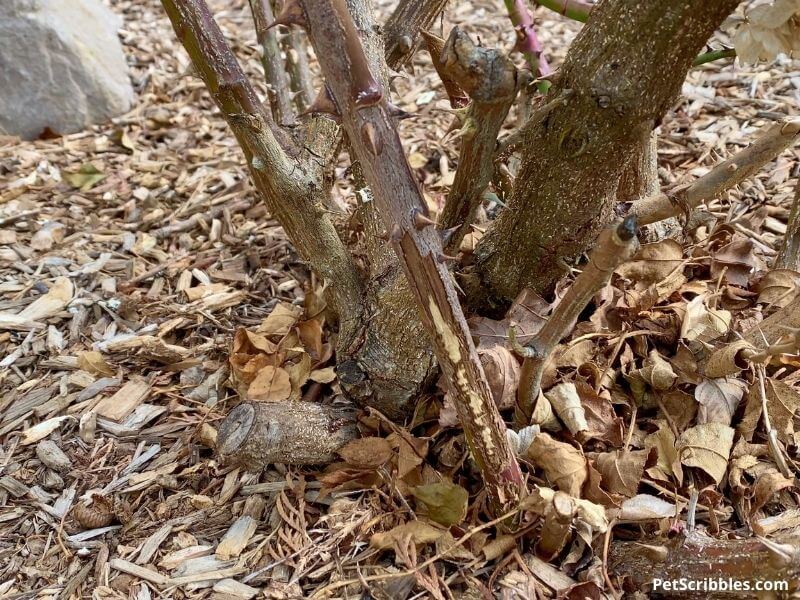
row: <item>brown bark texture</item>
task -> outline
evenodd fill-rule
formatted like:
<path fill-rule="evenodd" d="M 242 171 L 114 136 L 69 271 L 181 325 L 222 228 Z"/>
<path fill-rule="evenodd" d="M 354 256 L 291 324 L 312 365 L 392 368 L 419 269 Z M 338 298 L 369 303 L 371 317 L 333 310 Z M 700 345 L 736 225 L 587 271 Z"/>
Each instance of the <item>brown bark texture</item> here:
<path fill-rule="evenodd" d="M 414 400 L 435 372 L 436 363 L 413 303 L 413 297 L 395 261 L 367 279 L 358 270 L 349 251 L 339 238 L 326 207 L 329 192 L 323 176 L 327 161 L 338 145 L 339 134 L 336 124 L 325 117 L 307 120 L 301 133 L 305 143 L 295 145 L 264 111 L 203 0 L 164 0 L 164 5 L 179 38 L 244 151 L 255 186 L 272 214 L 281 224 L 300 255 L 321 278 L 326 287 L 326 297 L 338 321 L 337 354 L 338 372 L 345 392 L 362 405 L 370 404 L 393 419 L 401 420 L 409 414 Z M 357 6 L 354 11 L 376 65 L 383 65 L 381 40 L 365 7 Z"/>
<path fill-rule="evenodd" d="M 261 60 L 268 86 L 269 103 L 274 118 L 280 125 L 293 126 L 295 122 L 288 76 L 284 66 L 276 28 L 270 26 L 275 19 L 270 0 L 250 0 L 250 6 L 259 43 L 261 47 Z"/>
<path fill-rule="evenodd" d="M 344 392 L 359 405 L 374 407 L 390 418 L 400 421 L 413 412 L 413 404 L 425 386 L 431 383 L 437 373 L 437 365 L 430 341 L 419 318 L 412 293 L 396 255 L 386 240 L 387 231 L 377 209 L 372 191 L 365 180 L 361 164 L 354 160 L 353 174 L 359 206 L 358 216 L 363 227 L 364 245 L 368 259 L 363 311 L 359 333 L 348 344 L 337 347 L 338 375 Z M 384 41 L 375 22 L 370 5 L 362 0 L 348 0 L 347 5 L 362 44 L 369 70 L 382 88 L 388 85 L 388 70 L 399 65 L 395 62 L 384 60 Z M 414 10 L 425 12 L 430 8 L 427 3 L 409 3 Z M 404 10 L 405 3 L 401 3 L 395 11 Z"/>
<path fill-rule="evenodd" d="M 310 402 L 255 402 L 240 404 L 228 414 L 218 429 L 217 452 L 224 459 L 251 469 L 259 469 L 274 463 L 285 463 L 299 465 L 327 464 L 335 460 L 335 452 L 348 442 L 359 437 L 354 406 L 323 405 Z"/>
<path fill-rule="evenodd" d="M 564 261 L 573 260 L 591 245 L 602 227 L 610 221 L 617 185 L 624 166 L 637 147 L 645 129 L 649 131 L 674 102 L 693 59 L 714 30 L 735 7 L 739 0 L 710 0 L 701 4 L 691 0 L 604 0 L 594 7 L 590 20 L 573 43 L 550 93 L 554 97 L 569 88 L 573 93 L 566 105 L 555 108 L 542 123 L 526 136 L 521 167 L 508 208 L 502 212 L 477 249 L 477 275 L 490 292 L 490 301 L 508 303 L 525 287 L 547 293 L 562 273 Z"/>
<path fill-rule="evenodd" d="M 800 178 L 796 184 L 796 191 L 793 203 L 791 208 L 786 232 L 775 265 L 778 268 L 782 268 L 800 271 Z"/>
<path fill-rule="evenodd" d="M 385 55 L 387 64 L 396 69 L 410 60 L 419 40 L 420 32 L 429 29 L 441 14 L 447 4 L 448 0 L 401 0 L 383 27 L 385 42 Z"/>
<path fill-rule="evenodd" d="M 372 73 L 356 29 L 344 0 L 306 0 L 303 4 L 309 33 L 327 83 L 342 114 L 342 122 L 350 142 L 351 150 L 360 163 L 384 222 L 390 231 L 390 239 L 404 270 L 426 329 L 432 338 L 435 351 L 450 389 L 472 454 L 485 480 L 487 492 L 497 514 L 505 512 L 518 501 L 522 485 L 520 470 L 506 438 L 506 427 L 494 402 L 457 296 L 451 274 L 442 260 L 442 245 L 438 233 L 430 225 L 422 195 L 406 157 L 390 114 L 384 91 Z"/>
<path fill-rule="evenodd" d="M 197 71 L 236 137 L 246 157 L 255 186 L 273 216 L 279 221 L 299 253 L 328 285 L 327 298 L 339 318 L 340 334 L 345 340 L 354 337 L 359 326 L 363 287 L 362 279 L 351 256 L 338 236 L 328 213 L 324 208 L 326 192 L 322 184 L 322 165 L 318 157 L 328 155 L 334 123 L 323 119 L 316 119 L 310 122 L 307 132 L 307 142 L 301 149 L 294 146 L 266 113 L 203 0 L 163 0 L 163 4 L 179 39 L 187 50 Z"/>
<path fill-rule="evenodd" d="M 456 254 L 463 238 L 469 231 L 493 172 L 493 158 L 500 130 L 516 95 L 517 74 L 512 62 L 498 51 L 477 46 L 466 33 L 454 27 L 443 49 L 440 58 L 441 68 L 473 99 L 467 110 L 461 131 L 461 149 L 455 178 L 439 220 L 439 229 L 446 230 L 457 227 L 448 237 L 444 250 L 450 254 Z"/>

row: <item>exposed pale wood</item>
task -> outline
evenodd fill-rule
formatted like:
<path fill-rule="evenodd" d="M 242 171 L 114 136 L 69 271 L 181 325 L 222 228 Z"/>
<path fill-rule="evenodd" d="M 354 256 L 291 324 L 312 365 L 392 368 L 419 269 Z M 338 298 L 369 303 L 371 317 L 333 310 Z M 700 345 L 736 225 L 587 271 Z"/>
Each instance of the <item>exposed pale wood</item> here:
<path fill-rule="evenodd" d="M 309 0 L 303 4 L 311 39 L 327 82 L 342 113 L 342 120 L 355 156 L 360 162 L 390 236 L 390 240 L 403 266 L 426 328 L 433 339 L 435 351 L 451 391 L 470 448 L 486 483 L 486 488 L 496 511 L 503 512 L 518 501 L 522 482 L 520 470 L 506 438 L 506 428 L 495 405 L 449 273 L 442 261 L 442 245 L 437 232 L 431 227 L 420 227 L 418 216 L 427 213 L 420 190 L 406 159 L 385 99 L 377 97 L 370 78 L 364 77 L 367 61 L 352 19 L 343 0 Z"/>
<path fill-rule="evenodd" d="M 111 420 L 118 421 L 122 420 L 134 411 L 140 404 L 144 402 L 148 395 L 150 390 L 150 384 L 146 381 L 140 378 L 134 378 L 125 383 L 116 393 L 111 396 L 100 401 L 93 410 L 97 415 Z"/>
<path fill-rule="evenodd" d="M 219 543 L 215 551 L 216 557 L 221 560 L 227 560 L 238 557 L 245 548 L 256 531 L 257 525 L 256 520 L 249 516 L 245 516 L 240 517 L 232 524 Z"/>
<path fill-rule="evenodd" d="M 337 450 L 349 441 L 358 437 L 354 409 L 347 407 L 326 406 L 305 402 L 260 402 L 241 404 L 229 413 L 219 428 L 217 451 L 223 458 L 252 469 L 259 469 L 273 463 L 298 464 L 325 464 L 333 461 Z"/>
<path fill-rule="evenodd" d="M 109 566 L 113 569 L 129 574 L 159 586 L 164 586 L 168 584 L 171 579 L 151 569 L 140 566 L 120 558 L 114 558 L 109 561 Z"/>

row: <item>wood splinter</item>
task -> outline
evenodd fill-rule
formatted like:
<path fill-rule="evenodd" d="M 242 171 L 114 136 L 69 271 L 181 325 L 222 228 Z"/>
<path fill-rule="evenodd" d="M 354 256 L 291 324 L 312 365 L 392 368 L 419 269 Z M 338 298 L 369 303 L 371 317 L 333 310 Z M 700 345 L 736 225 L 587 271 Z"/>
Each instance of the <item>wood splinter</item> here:
<path fill-rule="evenodd" d="M 218 431 L 217 451 L 221 458 L 251 470 L 257 470 L 274 463 L 301 465 L 327 464 L 335 460 L 337 450 L 350 441 L 359 437 L 356 422 L 356 412 L 351 405 L 337 406 L 323 405 L 310 402 L 259 402 L 241 404 L 232 410 L 223 421 Z"/>

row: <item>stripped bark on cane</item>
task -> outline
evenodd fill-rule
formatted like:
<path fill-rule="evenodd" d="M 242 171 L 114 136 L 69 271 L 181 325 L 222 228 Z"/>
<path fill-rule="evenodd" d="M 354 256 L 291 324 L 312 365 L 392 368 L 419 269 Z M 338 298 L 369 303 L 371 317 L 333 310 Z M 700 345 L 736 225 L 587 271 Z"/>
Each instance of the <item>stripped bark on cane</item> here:
<path fill-rule="evenodd" d="M 442 261 L 442 247 L 440 238 L 432 227 L 417 228 L 415 215 L 427 212 L 420 190 L 406 159 L 386 101 L 372 86 L 374 79 L 366 75 L 369 67 L 351 17 L 343 0 L 303 0 L 309 33 L 328 85 L 342 113 L 342 122 L 350 140 L 353 153 L 361 164 L 379 210 L 391 234 L 391 242 L 404 269 L 423 321 L 433 340 L 435 351 L 451 391 L 470 448 L 483 477 L 495 513 L 500 514 L 518 502 L 523 488 L 521 473 L 506 436 L 506 428 L 493 399 L 458 299 L 451 275 Z M 359 102 L 365 93 L 371 96 L 371 102 Z"/>

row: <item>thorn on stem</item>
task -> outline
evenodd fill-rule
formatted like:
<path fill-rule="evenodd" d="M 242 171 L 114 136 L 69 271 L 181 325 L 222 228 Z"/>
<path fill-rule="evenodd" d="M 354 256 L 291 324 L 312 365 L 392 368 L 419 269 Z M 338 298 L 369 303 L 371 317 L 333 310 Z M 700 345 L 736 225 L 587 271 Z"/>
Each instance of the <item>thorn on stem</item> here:
<path fill-rule="evenodd" d="M 355 106 L 360 109 L 376 105 L 383 99 L 383 92 L 379 84 L 373 79 L 367 82 L 367 85 L 354 85 L 353 91 L 352 93 Z M 359 82 L 354 82 L 354 84 Z"/>
<path fill-rule="evenodd" d="M 424 214 L 422 209 L 418 207 L 413 209 L 413 217 L 414 225 L 417 230 L 421 230 L 429 226 L 434 226 L 436 225 L 435 221 L 434 221 Z"/>
<path fill-rule="evenodd" d="M 395 223 L 392 227 L 391 231 L 389 235 L 389 240 L 393 243 L 399 243 L 403 236 L 402 228 L 397 224 Z"/>
<path fill-rule="evenodd" d="M 457 256 L 453 256 L 442 253 L 437 256 L 438 263 L 458 262 L 458 258 Z"/>
<path fill-rule="evenodd" d="M 456 226 L 443 230 L 439 231 L 442 243 L 443 246 L 447 246 L 452 238 L 454 234 L 461 226 L 457 225 Z"/>
<path fill-rule="evenodd" d="M 405 111 L 400 108 L 396 105 L 388 101 L 387 105 L 387 109 L 388 113 L 391 118 L 395 118 L 399 120 L 410 118 L 414 116 L 413 114 Z"/>
<path fill-rule="evenodd" d="M 380 155 L 383 149 L 383 142 L 380 138 L 374 126 L 371 122 L 365 122 L 361 128 L 361 137 L 368 150 L 375 156 Z"/>
<path fill-rule="evenodd" d="M 305 28 L 307 25 L 303 9 L 298 0 L 286 0 L 283 5 L 281 12 L 277 16 L 274 22 L 268 25 L 267 29 L 280 25 L 286 26 L 295 25 Z"/>
<path fill-rule="evenodd" d="M 313 115 L 322 113 L 331 115 L 338 120 L 341 116 L 339 111 L 327 86 L 324 85 L 320 90 L 311 104 L 301 115 L 305 115 L 309 114 Z"/>

